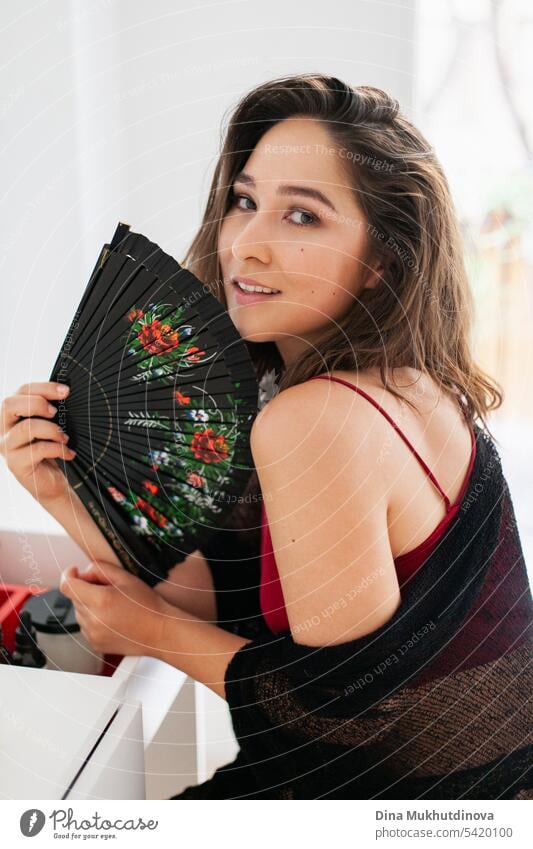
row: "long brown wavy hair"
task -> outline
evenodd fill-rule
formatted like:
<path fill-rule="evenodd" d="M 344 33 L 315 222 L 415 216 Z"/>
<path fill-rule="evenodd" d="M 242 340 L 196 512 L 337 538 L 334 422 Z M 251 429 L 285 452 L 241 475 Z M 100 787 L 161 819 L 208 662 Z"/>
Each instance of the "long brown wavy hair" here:
<path fill-rule="evenodd" d="M 181 263 L 198 276 L 227 308 L 218 251 L 219 228 L 230 207 L 233 181 L 265 132 L 275 124 L 293 116 L 310 117 L 325 124 L 333 144 L 342 149 L 347 181 L 366 217 L 369 239 L 365 264 L 379 259 L 385 268 L 378 286 L 361 290 L 343 319 L 329 325 L 315 349 L 313 345 L 286 369 L 274 342 L 246 342 L 259 381 L 267 369 L 275 369 L 279 391 L 304 382 L 315 375 L 335 369 L 355 371 L 378 367 L 384 387 L 414 407 L 395 387 L 393 368 L 410 367 L 432 376 L 442 389 L 455 394 L 469 424 L 479 418 L 488 431 L 487 414 L 503 402 L 503 388 L 476 365 L 469 346 L 474 304 L 464 264 L 462 240 L 448 183 L 433 149 L 415 126 L 401 113 L 398 101 L 382 90 L 371 86 L 353 87 L 336 78 L 313 73 L 275 78 L 254 88 L 242 98 L 230 116 L 222 142 L 201 226 Z M 245 493 L 228 526 L 256 531 L 252 543 L 257 544 L 260 504 L 258 474 L 253 470 Z"/>

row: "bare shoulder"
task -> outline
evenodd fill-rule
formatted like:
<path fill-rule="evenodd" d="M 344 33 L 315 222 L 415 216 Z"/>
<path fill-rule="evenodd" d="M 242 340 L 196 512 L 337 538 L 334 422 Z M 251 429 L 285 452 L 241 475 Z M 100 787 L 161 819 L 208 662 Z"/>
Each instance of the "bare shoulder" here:
<path fill-rule="evenodd" d="M 366 394 L 367 398 L 362 400 L 369 406 L 368 397 L 378 404 L 394 421 L 408 432 L 421 445 L 426 439 L 429 448 L 432 441 L 439 444 L 442 436 L 449 436 L 451 430 L 462 430 L 462 442 L 468 446 L 469 441 L 468 430 L 459 406 L 457 396 L 445 387 L 439 385 L 431 375 L 409 367 L 395 368 L 388 376 L 388 387 L 382 380 L 379 368 L 370 369 L 360 372 L 332 371 L 329 376 L 346 381 Z M 390 423 L 381 415 L 384 425 L 384 432 L 390 431 Z M 337 381 L 330 381 L 342 390 Z"/>
<path fill-rule="evenodd" d="M 331 435 L 344 435 L 346 439 L 352 439 L 357 433 L 370 435 L 369 430 L 370 426 L 379 424 L 373 407 L 363 398 L 354 391 L 349 391 L 336 383 L 328 379 L 311 379 L 300 384 L 287 388 L 277 395 L 258 413 L 252 428 L 252 438 L 257 443 L 259 439 L 268 438 L 281 430 L 289 436 L 293 433 L 300 434 L 304 425 L 320 436 Z M 357 376 L 348 372 L 331 372 L 330 376 L 338 376 L 352 384 L 369 389 L 375 386 L 370 376 L 364 375 Z"/>
<path fill-rule="evenodd" d="M 301 463 L 313 456 L 337 464 L 344 462 L 348 473 L 357 472 L 354 482 L 362 475 L 370 482 L 376 497 L 385 489 L 391 504 L 403 509 L 403 493 L 418 484 L 424 472 L 391 425 L 391 419 L 434 470 L 452 497 L 458 492 L 470 456 L 470 435 L 455 398 L 442 391 L 431 376 L 410 368 L 396 369 L 392 377 L 397 396 L 385 386 L 378 368 L 357 372 L 332 370 L 327 377 L 341 379 L 312 379 L 279 393 L 259 412 L 252 429 L 251 446 L 255 461 L 268 464 L 282 458 L 286 462 Z M 440 508 L 438 499 L 428 484 L 428 496 L 434 500 L 434 513 L 427 518 L 430 523 Z M 366 397 L 353 389 L 363 390 Z"/>
<path fill-rule="evenodd" d="M 285 483 L 296 491 L 293 484 L 306 478 L 308 488 L 319 487 L 328 481 L 346 501 L 357 499 L 364 489 L 364 498 L 370 498 L 385 509 L 388 495 L 388 482 L 379 463 L 379 454 L 388 424 L 374 407 L 355 392 L 338 391 L 339 387 L 328 380 L 311 380 L 288 388 L 274 397 L 258 414 L 253 424 L 250 441 L 252 454 L 263 491 L 269 488 L 278 491 Z"/>

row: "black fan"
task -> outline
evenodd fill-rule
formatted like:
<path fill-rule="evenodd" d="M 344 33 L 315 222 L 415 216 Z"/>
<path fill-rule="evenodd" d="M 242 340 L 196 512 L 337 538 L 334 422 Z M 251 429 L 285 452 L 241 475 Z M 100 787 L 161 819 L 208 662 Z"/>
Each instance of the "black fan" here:
<path fill-rule="evenodd" d="M 253 468 L 249 442 L 250 430 L 258 410 L 258 386 L 255 369 L 247 348 L 226 310 L 205 284 L 145 236 L 130 232 L 129 225 L 120 222 L 110 243 L 104 245 L 49 379 L 70 385 L 68 399 L 59 402 L 57 422 L 70 437 L 69 445 L 78 453 L 73 461 L 58 460 L 66 477 L 117 554 L 123 566 L 152 586 L 167 575 L 168 571 L 224 525 Z"/>

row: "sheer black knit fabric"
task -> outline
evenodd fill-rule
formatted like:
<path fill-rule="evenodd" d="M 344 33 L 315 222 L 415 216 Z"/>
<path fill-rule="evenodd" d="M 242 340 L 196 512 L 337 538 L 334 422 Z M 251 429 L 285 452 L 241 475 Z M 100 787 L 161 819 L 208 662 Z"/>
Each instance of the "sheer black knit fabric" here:
<path fill-rule="evenodd" d="M 215 548 L 208 553 L 217 592 L 219 624 L 253 640 L 236 652 L 226 671 L 225 690 L 240 751 L 234 761 L 217 770 L 210 780 L 187 788 L 173 799 L 265 798 L 278 799 L 533 799 L 532 751 L 532 638 L 533 602 L 511 498 L 494 441 L 476 424 L 476 461 L 461 508 L 443 539 L 403 590 L 401 606 L 386 624 L 366 636 L 338 645 L 310 647 L 295 643 L 289 630 L 274 636 L 262 621 L 259 605 L 259 556 L 240 562 L 237 550 L 231 566 L 217 558 L 227 559 L 231 546 Z"/>

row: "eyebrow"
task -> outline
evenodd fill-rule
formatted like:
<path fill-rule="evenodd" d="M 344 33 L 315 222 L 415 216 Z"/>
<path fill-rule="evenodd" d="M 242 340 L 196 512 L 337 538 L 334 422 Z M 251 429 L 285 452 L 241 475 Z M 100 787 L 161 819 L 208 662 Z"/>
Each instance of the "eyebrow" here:
<path fill-rule="evenodd" d="M 338 212 L 332 202 L 321 192 L 316 189 L 300 185 L 284 184 L 280 184 L 276 191 L 276 195 L 289 195 L 294 196 L 296 195 L 305 196 L 323 203 L 336 213 Z M 250 175 L 242 171 L 235 176 L 234 182 L 240 182 L 255 187 L 256 185 L 255 179 Z"/>

